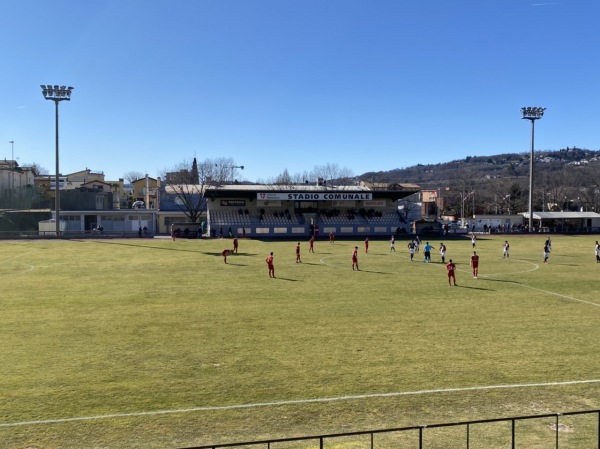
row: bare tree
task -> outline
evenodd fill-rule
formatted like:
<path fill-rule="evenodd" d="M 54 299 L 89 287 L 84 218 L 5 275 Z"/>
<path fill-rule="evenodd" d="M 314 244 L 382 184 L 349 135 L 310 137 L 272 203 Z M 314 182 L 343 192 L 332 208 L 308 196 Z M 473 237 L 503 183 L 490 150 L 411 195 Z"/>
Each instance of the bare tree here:
<path fill-rule="evenodd" d="M 565 209 L 565 205 L 568 195 L 568 177 L 564 170 L 557 170 L 550 172 L 543 172 L 538 178 L 536 183 L 537 187 L 537 193 L 534 189 L 534 198 L 537 210 L 544 210 L 559 211 Z"/>
<path fill-rule="evenodd" d="M 474 200 L 476 185 L 474 173 L 471 169 L 460 169 L 456 171 L 456 175 L 448 191 L 447 199 L 448 197 L 447 205 L 453 209 L 460 212 L 462 219 L 473 215 L 474 211 Z"/>
<path fill-rule="evenodd" d="M 191 222 L 197 222 L 206 205 L 205 200 L 205 196 L 207 189 L 211 186 L 219 186 L 230 179 L 229 177 L 235 168 L 234 161 L 229 159 L 224 163 L 222 159 L 216 160 L 207 159 L 199 164 L 195 157 L 193 161 L 183 161 L 170 170 L 165 170 L 163 174 L 165 193 L 176 196 L 176 202 Z"/>
<path fill-rule="evenodd" d="M 240 165 L 237 165 L 233 158 L 229 158 L 221 157 L 222 158 L 210 159 L 206 159 L 202 164 L 213 164 L 214 168 L 213 175 L 214 179 L 219 181 L 221 183 L 233 183 L 240 180 L 242 172 L 241 171 L 244 167 Z"/>
<path fill-rule="evenodd" d="M 138 171 L 132 170 L 124 173 L 124 179 L 130 184 L 137 180 L 144 178 L 146 175 L 145 173 Z"/>
<path fill-rule="evenodd" d="M 48 170 L 37 163 L 33 163 L 29 164 L 23 164 L 23 167 L 30 167 L 35 177 L 36 176 L 44 176 L 49 174 Z"/>
<path fill-rule="evenodd" d="M 411 196 L 404 198 L 398 202 L 398 212 L 400 216 L 403 223 L 407 223 L 411 221 L 420 208 L 419 204 L 412 200 L 411 201 L 412 194 Z"/>
<path fill-rule="evenodd" d="M 324 165 L 315 166 L 311 174 L 313 179 L 323 179 L 326 185 L 349 186 L 353 181 L 354 176 L 352 171 L 345 167 L 341 167 L 334 163 L 328 163 Z"/>

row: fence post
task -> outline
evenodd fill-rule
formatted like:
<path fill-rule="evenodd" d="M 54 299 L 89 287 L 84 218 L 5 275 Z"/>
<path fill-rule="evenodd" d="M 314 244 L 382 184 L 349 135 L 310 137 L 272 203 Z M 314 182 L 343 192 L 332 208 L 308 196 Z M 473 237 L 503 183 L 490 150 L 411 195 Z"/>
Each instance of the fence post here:
<path fill-rule="evenodd" d="M 471 424 L 467 423 L 466 428 L 466 449 L 469 449 L 470 443 L 470 425 Z"/>
<path fill-rule="evenodd" d="M 556 425 L 555 423 L 556 431 L 556 449 L 560 448 L 559 447 L 559 418 L 561 414 L 557 412 L 556 417 Z"/>
<path fill-rule="evenodd" d="M 514 449 L 516 449 L 515 430 L 515 419 L 513 418 L 511 419 L 512 427 L 512 444 L 511 448 Z"/>
<path fill-rule="evenodd" d="M 423 447 L 423 429 L 427 427 L 425 426 L 421 426 L 419 429 L 419 449 L 422 449 Z"/>

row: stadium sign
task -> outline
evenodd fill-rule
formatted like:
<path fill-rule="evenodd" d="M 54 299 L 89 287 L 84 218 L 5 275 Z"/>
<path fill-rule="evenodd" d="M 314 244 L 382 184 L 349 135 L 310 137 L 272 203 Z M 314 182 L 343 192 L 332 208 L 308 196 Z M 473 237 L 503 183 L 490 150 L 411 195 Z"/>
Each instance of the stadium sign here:
<path fill-rule="evenodd" d="M 296 201 L 359 201 L 372 200 L 372 193 L 346 193 L 324 192 L 307 192 L 297 193 L 291 192 L 287 193 L 281 192 L 259 192 L 257 195 L 257 200 L 273 200 Z"/>
<path fill-rule="evenodd" d="M 246 204 L 245 200 L 221 200 L 220 203 L 221 206 L 234 206 L 236 207 L 241 206 L 245 206 Z"/>

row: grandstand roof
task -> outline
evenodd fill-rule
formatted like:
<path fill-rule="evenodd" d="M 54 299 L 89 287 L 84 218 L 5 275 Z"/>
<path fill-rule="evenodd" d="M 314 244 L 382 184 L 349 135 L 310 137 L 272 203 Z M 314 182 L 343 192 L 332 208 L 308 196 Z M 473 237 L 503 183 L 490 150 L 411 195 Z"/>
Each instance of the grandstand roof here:
<path fill-rule="evenodd" d="M 234 197 L 255 198 L 258 192 L 288 192 L 292 191 L 298 193 L 330 192 L 333 193 L 341 192 L 346 193 L 372 193 L 375 198 L 382 198 L 401 199 L 420 191 L 419 186 L 412 184 L 396 184 L 388 185 L 386 189 L 372 189 L 365 185 L 339 186 L 304 184 L 293 185 L 237 184 L 229 185 L 213 186 L 207 187 L 205 195 L 212 198 L 225 197 Z"/>
<path fill-rule="evenodd" d="M 564 212 L 533 212 L 533 219 L 540 219 L 544 220 L 549 219 L 571 219 L 594 218 L 600 218 L 600 214 L 593 212 L 571 212 L 568 211 Z M 528 212 L 527 212 L 521 214 L 526 218 L 530 217 Z"/>

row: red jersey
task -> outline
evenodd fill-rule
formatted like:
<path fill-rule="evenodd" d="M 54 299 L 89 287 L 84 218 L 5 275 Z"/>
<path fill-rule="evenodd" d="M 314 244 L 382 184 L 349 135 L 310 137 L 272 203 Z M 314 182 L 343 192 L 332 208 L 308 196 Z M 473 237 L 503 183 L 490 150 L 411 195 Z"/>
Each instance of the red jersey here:
<path fill-rule="evenodd" d="M 454 273 L 456 269 L 456 265 L 453 263 L 448 263 L 446 266 L 446 267 L 448 271 L 448 276 L 454 276 Z"/>
<path fill-rule="evenodd" d="M 478 255 L 474 255 L 472 256 L 471 257 L 471 266 L 474 268 L 478 267 L 479 257 Z"/>
<path fill-rule="evenodd" d="M 225 256 L 229 254 L 229 249 L 224 249 L 221 254 L 223 255 L 221 256 Z"/>
<path fill-rule="evenodd" d="M 266 262 L 270 268 L 271 267 L 273 266 L 273 257 L 272 255 L 268 255 L 266 259 Z"/>
<path fill-rule="evenodd" d="M 297 245 L 296 248 L 296 255 L 299 255 L 300 253 L 300 245 Z"/>
<path fill-rule="evenodd" d="M 352 261 L 355 262 L 357 261 L 357 253 L 358 253 L 357 249 L 354 249 L 352 255 Z"/>
<path fill-rule="evenodd" d="M 238 239 L 236 238 L 234 238 L 233 243 L 234 248 L 238 248 Z"/>

